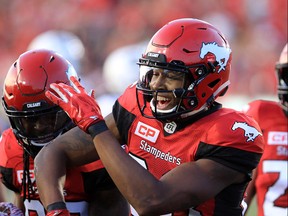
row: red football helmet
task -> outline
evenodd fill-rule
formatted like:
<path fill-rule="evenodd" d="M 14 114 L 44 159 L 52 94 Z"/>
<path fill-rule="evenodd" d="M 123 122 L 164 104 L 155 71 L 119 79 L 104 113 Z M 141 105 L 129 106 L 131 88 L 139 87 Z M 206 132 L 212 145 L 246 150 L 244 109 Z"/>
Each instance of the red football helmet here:
<path fill-rule="evenodd" d="M 278 83 L 278 96 L 280 100 L 282 107 L 287 114 L 288 112 L 288 63 L 287 46 L 288 46 L 287 43 L 281 53 L 279 61 L 276 64 L 276 71 Z"/>
<path fill-rule="evenodd" d="M 18 59 L 11 66 L 5 78 L 2 101 L 5 111 L 9 119 L 14 133 L 22 146 L 33 156 L 39 151 L 41 147 L 49 142 L 69 128 L 73 125 L 70 119 L 64 111 L 60 107 L 53 104 L 45 95 L 45 91 L 50 89 L 50 84 L 62 82 L 68 84 L 70 83 L 69 76 L 77 76 L 75 69 L 68 61 L 58 54 L 50 50 L 40 49 L 28 51 L 20 55 Z"/>
<path fill-rule="evenodd" d="M 141 111 L 142 115 L 149 118 L 166 119 L 184 118 L 193 115 L 210 106 L 218 96 L 224 95 L 230 83 L 229 78 L 231 63 L 232 53 L 228 42 L 220 31 L 210 24 L 201 20 L 189 18 L 185 18 L 172 21 L 161 28 L 151 39 L 143 56 L 139 59 L 140 71 L 140 79 L 137 85 L 137 95 L 138 105 Z M 162 90 L 153 91 L 150 87 L 150 83 L 154 68 L 159 68 L 170 72 L 183 73 L 185 78 L 185 83 L 183 88 L 177 88 L 172 91 Z M 169 111 L 157 109 L 157 104 L 153 98 L 157 98 L 157 94 L 161 92 L 172 92 L 176 98 L 179 98 L 179 104 Z"/>

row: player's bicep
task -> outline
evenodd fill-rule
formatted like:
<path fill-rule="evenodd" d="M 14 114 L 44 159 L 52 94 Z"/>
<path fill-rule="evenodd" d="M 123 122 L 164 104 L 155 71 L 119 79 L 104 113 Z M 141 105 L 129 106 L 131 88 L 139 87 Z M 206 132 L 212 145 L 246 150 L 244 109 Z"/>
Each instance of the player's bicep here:
<path fill-rule="evenodd" d="M 226 187 L 234 183 L 239 183 L 245 181 L 245 176 L 244 174 L 229 168 L 214 161 L 207 159 L 200 159 L 199 161 L 186 163 L 172 170 L 166 174 L 161 178 L 161 182 L 169 188 L 176 188 L 170 192 L 175 193 L 168 196 L 179 197 L 173 201 L 176 207 L 177 206 L 176 202 L 182 200 L 186 200 L 186 206 L 196 206 L 211 198 L 215 196 Z M 179 205 L 182 203 L 178 203 Z"/>
<path fill-rule="evenodd" d="M 58 137 L 51 143 L 42 148 L 36 158 L 36 162 L 47 160 L 47 161 L 52 160 L 60 160 L 65 163 L 69 167 L 81 165 L 94 161 L 99 159 L 91 137 L 77 127 L 76 127 L 62 135 Z"/>

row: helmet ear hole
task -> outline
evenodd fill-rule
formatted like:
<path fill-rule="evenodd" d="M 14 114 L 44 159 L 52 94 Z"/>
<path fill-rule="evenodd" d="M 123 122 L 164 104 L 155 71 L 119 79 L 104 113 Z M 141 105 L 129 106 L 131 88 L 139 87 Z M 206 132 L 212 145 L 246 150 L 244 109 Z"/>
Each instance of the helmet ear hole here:
<path fill-rule="evenodd" d="M 208 84 L 209 87 L 212 88 L 216 86 L 220 81 L 220 79 L 217 79 L 213 81 Z"/>

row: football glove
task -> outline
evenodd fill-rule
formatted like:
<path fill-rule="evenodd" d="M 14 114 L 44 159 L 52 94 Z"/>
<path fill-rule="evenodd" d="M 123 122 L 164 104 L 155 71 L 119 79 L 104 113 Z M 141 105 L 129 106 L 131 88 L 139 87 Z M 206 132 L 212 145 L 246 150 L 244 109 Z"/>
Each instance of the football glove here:
<path fill-rule="evenodd" d="M 8 202 L 0 202 L 0 216 L 24 216 L 24 213 L 17 207 L 13 204 Z"/>
<path fill-rule="evenodd" d="M 60 106 L 68 115 L 77 126 L 85 132 L 89 133 L 88 128 L 91 126 L 101 122 L 101 124 L 97 124 L 99 126 L 96 132 L 101 132 L 108 129 L 102 116 L 101 111 L 94 97 L 94 91 L 93 89 L 89 95 L 76 78 L 72 76 L 70 79 L 71 81 L 71 86 L 61 83 L 54 83 L 49 86 L 59 95 L 54 94 L 51 90 L 45 92 L 46 97 L 50 99 L 54 103 Z"/>
<path fill-rule="evenodd" d="M 66 209 L 60 209 L 56 210 L 53 210 L 47 213 L 46 216 L 70 216 L 70 214 L 68 210 Z"/>
<path fill-rule="evenodd" d="M 70 216 L 70 214 L 66 207 L 66 206 L 65 202 L 57 202 L 53 203 L 47 206 L 47 212 L 46 216 Z"/>
<path fill-rule="evenodd" d="M 53 210 L 47 213 L 46 216 L 70 216 L 70 214 L 68 210 L 66 209 L 60 209 L 56 210 Z"/>

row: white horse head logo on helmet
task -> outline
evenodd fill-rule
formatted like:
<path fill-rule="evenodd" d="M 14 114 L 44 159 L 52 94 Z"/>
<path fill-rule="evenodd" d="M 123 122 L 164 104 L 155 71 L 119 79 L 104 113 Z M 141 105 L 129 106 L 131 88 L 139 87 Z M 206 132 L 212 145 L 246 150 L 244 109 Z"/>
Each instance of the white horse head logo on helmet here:
<path fill-rule="evenodd" d="M 200 53 L 200 58 L 202 59 L 209 53 L 211 53 L 215 55 L 216 60 L 219 64 L 220 67 L 218 71 L 216 72 L 220 73 L 222 71 L 220 70 L 225 70 L 225 68 L 229 59 L 230 53 L 231 53 L 231 49 L 229 48 L 218 46 L 219 45 L 215 42 L 211 43 L 202 43 L 202 45 Z"/>

